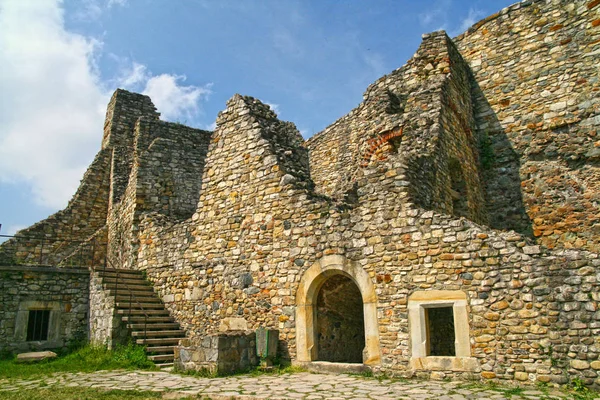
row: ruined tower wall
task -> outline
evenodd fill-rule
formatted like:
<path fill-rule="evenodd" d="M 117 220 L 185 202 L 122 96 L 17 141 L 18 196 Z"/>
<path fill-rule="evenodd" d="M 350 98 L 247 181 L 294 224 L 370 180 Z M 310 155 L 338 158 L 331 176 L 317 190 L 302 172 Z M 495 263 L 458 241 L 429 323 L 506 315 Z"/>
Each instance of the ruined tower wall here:
<path fill-rule="evenodd" d="M 109 221 L 109 232 L 112 232 L 108 252 L 113 266 L 126 267 L 133 267 L 138 246 L 138 224 L 143 212 L 155 212 L 177 220 L 188 218 L 194 213 L 198 202 L 204 163 L 210 139 L 210 132 L 187 127 L 180 124 L 170 123 L 140 116 L 133 131 L 132 156 L 132 166 L 127 187 L 119 203 L 113 207 Z"/>
<path fill-rule="evenodd" d="M 478 140 L 473 135 L 474 126 L 469 75 L 468 67 L 451 41 L 443 31 L 424 35 L 421 46 L 405 66 L 380 79 L 368 88 L 364 95 L 365 101 L 354 110 L 308 141 L 306 145 L 310 149 L 311 173 L 319 191 L 340 198 L 351 188 L 365 166 L 373 162 L 397 155 L 404 162 L 409 194 L 407 201 L 428 208 L 466 217 L 479 222 L 487 221 L 479 174 Z M 449 165 L 455 161 L 463 190 L 458 194 Z"/>
<path fill-rule="evenodd" d="M 104 128 L 104 134 L 102 142 L 102 148 L 113 149 L 113 158 L 111 168 L 111 180 L 110 209 L 119 202 L 127 186 L 132 164 L 134 137 L 134 126 L 139 117 L 146 117 L 157 120 L 160 114 L 156 112 L 156 108 L 148 96 L 117 89 L 114 93 L 108 105 Z"/>
<path fill-rule="evenodd" d="M 599 75 L 598 60 L 600 49 L 600 4 L 596 1 L 547 1 L 543 0 L 517 3 L 483 20 L 455 39 L 460 52 L 470 65 L 478 85 L 475 91 L 478 134 L 483 141 L 484 178 L 491 227 L 502 229 L 511 229 L 531 234 L 548 247 L 577 247 L 598 251 L 600 245 L 598 203 L 600 199 L 600 143 L 597 136 L 600 125 Z"/>

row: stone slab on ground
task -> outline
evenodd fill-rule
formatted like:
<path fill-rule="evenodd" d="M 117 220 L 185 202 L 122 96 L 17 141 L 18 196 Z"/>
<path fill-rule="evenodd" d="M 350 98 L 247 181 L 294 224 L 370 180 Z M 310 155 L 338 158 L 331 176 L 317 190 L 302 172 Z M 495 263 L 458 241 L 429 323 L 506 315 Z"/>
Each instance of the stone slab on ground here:
<path fill-rule="evenodd" d="M 57 357 L 57 354 L 51 351 L 43 351 L 41 352 L 34 352 L 22 353 L 17 355 L 17 362 L 23 363 L 36 362 L 42 361 L 48 359 L 52 359 Z"/>

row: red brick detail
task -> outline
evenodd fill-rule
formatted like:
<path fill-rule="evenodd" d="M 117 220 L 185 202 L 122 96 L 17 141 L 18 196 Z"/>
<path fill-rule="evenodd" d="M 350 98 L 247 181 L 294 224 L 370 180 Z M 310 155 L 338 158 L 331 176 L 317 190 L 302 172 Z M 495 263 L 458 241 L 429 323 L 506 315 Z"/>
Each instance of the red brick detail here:
<path fill-rule="evenodd" d="M 368 140 L 367 143 L 369 146 L 362 158 L 360 166 L 365 168 L 370 162 L 372 157 L 381 146 L 393 139 L 402 136 L 403 131 L 403 127 L 399 127 L 382 133 L 376 137 Z"/>

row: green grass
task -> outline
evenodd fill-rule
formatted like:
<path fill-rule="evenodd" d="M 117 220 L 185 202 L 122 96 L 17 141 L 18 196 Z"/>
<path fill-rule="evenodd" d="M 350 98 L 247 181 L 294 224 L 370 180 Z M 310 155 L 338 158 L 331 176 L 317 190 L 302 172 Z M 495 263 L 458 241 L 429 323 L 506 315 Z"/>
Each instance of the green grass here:
<path fill-rule="evenodd" d="M 259 367 L 254 367 L 249 369 L 228 374 L 223 373 L 223 374 L 212 372 L 206 369 L 181 371 L 182 370 L 173 370 L 173 372 L 182 375 L 203 378 L 212 378 L 241 375 L 249 375 L 255 377 L 266 375 L 277 375 L 299 373 L 304 372 L 308 372 L 307 370 L 301 367 L 289 365 L 285 366 L 275 365 L 273 368 L 266 370 Z"/>
<path fill-rule="evenodd" d="M 0 360 L 0 379 L 24 379 L 59 372 L 92 372 L 102 370 L 127 369 L 153 369 L 157 367 L 148 359 L 142 347 L 133 345 L 128 345 L 119 347 L 114 350 L 108 350 L 103 347 L 86 346 L 53 360 L 47 360 L 37 363 L 17 363 L 15 358 L 4 360 Z"/>
<path fill-rule="evenodd" d="M 148 399 L 158 399 L 162 398 L 162 393 L 146 391 L 122 390 L 106 390 L 91 388 L 77 388 L 54 387 L 50 388 L 22 389 L 14 392 L 0 392 L 0 400 L 41 400 L 56 399 L 61 400 L 66 399 L 89 400 L 93 399 L 108 400 L 128 400 L 133 399 L 137 400 Z"/>

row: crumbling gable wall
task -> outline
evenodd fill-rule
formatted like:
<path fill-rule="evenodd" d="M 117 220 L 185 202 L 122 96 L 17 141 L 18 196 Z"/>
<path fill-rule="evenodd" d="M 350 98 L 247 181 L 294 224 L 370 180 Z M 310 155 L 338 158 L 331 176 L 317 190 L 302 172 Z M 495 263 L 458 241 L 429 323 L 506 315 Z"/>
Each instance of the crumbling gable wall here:
<path fill-rule="evenodd" d="M 307 141 L 307 146 L 310 150 L 311 170 L 319 191 L 341 198 L 343 193 L 351 189 L 366 165 L 390 157 L 397 157 L 405 166 L 409 195 L 407 201 L 429 208 L 484 222 L 486 217 L 480 180 L 477 141 L 473 134 L 474 126 L 471 98 L 470 72 L 454 45 L 443 31 L 425 35 L 423 42 L 413 57 L 403 67 L 380 79 L 367 89 L 364 102 L 350 113 Z M 450 166 L 456 163 L 456 177 Z M 385 150 L 379 148 L 388 145 Z"/>
<path fill-rule="evenodd" d="M 482 139 L 485 167 L 486 198 L 491 226 L 498 229 L 512 229 L 531 235 L 547 247 L 583 248 L 595 251 L 600 249 L 600 215 L 597 210 L 600 199 L 600 143 L 598 139 L 600 115 L 598 55 L 600 51 L 600 4 L 596 1 L 543 1 L 517 3 L 483 20 L 455 39 L 460 52 L 470 65 L 478 85 L 474 91 L 477 113 L 477 133 Z"/>

